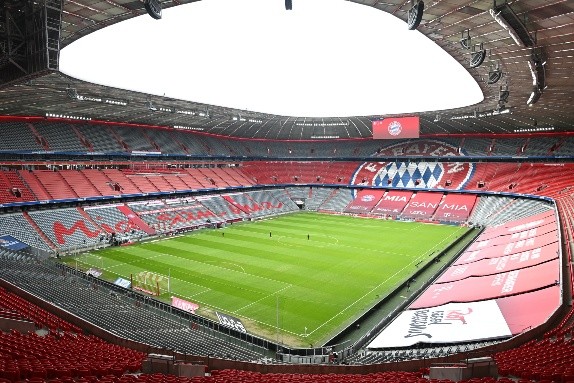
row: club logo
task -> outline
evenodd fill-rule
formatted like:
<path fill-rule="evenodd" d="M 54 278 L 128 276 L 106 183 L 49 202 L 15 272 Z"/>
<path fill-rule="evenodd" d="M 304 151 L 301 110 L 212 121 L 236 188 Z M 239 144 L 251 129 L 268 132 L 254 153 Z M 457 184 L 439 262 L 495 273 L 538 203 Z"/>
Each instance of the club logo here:
<path fill-rule="evenodd" d="M 375 197 L 373 196 L 375 195 L 366 195 L 362 197 L 362 201 L 365 202 L 369 202 L 373 201 Z"/>
<path fill-rule="evenodd" d="M 393 121 L 388 125 L 388 131 L 391 136 L 399 136 L 402 130 L 402 126 L 397 120 Z"/>
<path fill-rule="evenodd" d="M 463 151 L 453 145 L 437 140 L 424 139 L 408 142 L 404 141 L 384 147 L 377 152 L 376 157 L 390 157 L 396 159 L 392 161 L 379 161 L 375 158 L 370 162 L 366 162 L 360 165 L 354 174 L 351 184 L 358 185 L 369 185 L 383 187 L 401 187 L 430 189 L 444 187 L 447 180 L 449 189 L 463 189 L 474 173 L 474 164 L 465 161 Z M 431 157 L 452 158 L 452 162 L 415 161 L 411 159 L 417 157 Z M 409 157 L 410 161 L 402 161 L 400 157 Z M 392 122 L 389 126 L 390 133 Z"/>

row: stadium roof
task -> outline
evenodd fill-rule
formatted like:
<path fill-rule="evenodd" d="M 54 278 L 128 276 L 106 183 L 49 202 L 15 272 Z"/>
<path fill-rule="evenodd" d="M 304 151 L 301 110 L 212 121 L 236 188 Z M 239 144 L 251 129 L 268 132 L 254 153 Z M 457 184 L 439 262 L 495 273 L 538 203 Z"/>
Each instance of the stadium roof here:
<path fill-rule="evenodd" d="M 462 1 L 445 0 L 426 3 L 419 31 L 430 38 L 463 65 L 478 83 L 484 94 L 484 100 L 476 105 L 451 110 L 421 113 L 421 134 L 481 134 L 544 131 L 570 131 L 574 122 L 574 2 L 551 0 L 494 1 L 488 0 Z M 44 71 L 0 87 L 0 114 L 42 116 L 46 114 L 86 117 L 97 120 L 168 126 L 182 126 L 205 132 L 235 137 L 281 139 L 319 139 L 368 137 L 372 134 L 371 121 L 387 116 L 364 116 L 344 118 L 311 118 L 271 115 L 171 99 L 97 85 L 69 77 L 57 71 Z M 60 34 L 60 47 L 64 47 L 79 38 L 104 27 L 146 13 L 143 2 L 122 0 L 76 0 L 63 2 L 62 24 Z M 357 3 L 384 11 L 406 21 L 412 2 L 403 0 L 351 0 Z M 425 60 L 433 59 L 422 57 L 419 72 L 412 76 L 433 76 L 425 68 Z M 192 2 L 188 0 L 162 0 L 164 8 Z M 489 81 L 498 68 L 502 74 L 501 80 L 491 85 Z M 480 61 L 484 49 L 484 63 L 471 69 L 471 60 Z M 535 102 L 527 105 L 528 100 Z"/>

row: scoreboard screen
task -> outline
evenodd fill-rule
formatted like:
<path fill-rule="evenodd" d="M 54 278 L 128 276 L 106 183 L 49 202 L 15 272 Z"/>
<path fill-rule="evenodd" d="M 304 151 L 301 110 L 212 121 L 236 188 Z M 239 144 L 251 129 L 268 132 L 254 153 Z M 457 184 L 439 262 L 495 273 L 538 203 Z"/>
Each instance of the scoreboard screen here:
<path fill-rule="evenodd" d="M 392 139 L 415 138 L 419 138 L 420 121 L 418 116 L 413 116 L 411 117 L 392 117 L 374 121 L 372 123 L 373 139 Z"/>

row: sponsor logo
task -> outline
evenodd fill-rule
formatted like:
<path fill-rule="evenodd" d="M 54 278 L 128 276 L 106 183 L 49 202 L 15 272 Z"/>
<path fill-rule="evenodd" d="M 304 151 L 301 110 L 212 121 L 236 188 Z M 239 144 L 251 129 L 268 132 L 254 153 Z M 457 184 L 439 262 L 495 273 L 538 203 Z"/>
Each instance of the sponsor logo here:
<path fill-rule="evenodd" d="M 5 235 L 0 237 L 0 247 L 6 248 L 12 250 L 19 250 L 24 249 L 28 247 L 28 245 L 24 243 L 19 241 L 15 238 L 9 235 Z"/>
<path fill-rule="evenodd" d="M 118 277 L 114 283 L 114 284 L 125 288 L 129 288 L 131 286 L 131 282 L 130 281 L 120 277 Z"/>
<path fill-rule="evenodd" d="M 86 226 L 86 221 L 78 220 L 70 228 L 66 228 L 63 223 L 59 221 L 55 221 L 53 224 L 53 232 L 55 236 L 57 243 L 61 245 L 65 244 L 66 242 L 64 235 L 69 236 L 75 234 L 79 229 L 82 233 L 89 238 L 93 238 L 97 237 L 100 233 L 98 229 L 92 230 Z"/>
<path fill-rule="evenodd" d="M 86 271 L 87 276 L 88 275 L 90 275 L 97 278 L 98 276 L 99 278 L 102 274 L 102 271 L 99 270 L 94 268 L 91 268 Z"/>
<path fill-rule="evenodd" d="M 406 196 L 400 196 L 395 195 L 391 196 L 385 196 L 384 199 L 385 201 L 402 202 L 407 202 Z"/>
<path fill-rule="evenodd" d="M 469 307 L 465 309 L 444 310 L 428 309 L 417 310 L 412 316 L 407 333 L 403 338 L 419 337 L 417 336 L 425 337 L 429 339 L 432 338 L 431 332 L 429 327 L 439 325 L 451 325 L 457 323 L 464 325 L 468 323 L 467 320 L 468 316 L 473 313 L 473 309 Z"/>
<path fill-rule="evenodd" d="M 200 306 L 196 303 L 184 300 L 176 297 L 172 297 L 172 306 L 193 314 L 195 314 L 195 312 L 199 307 Z"/>
<path fill-rule="evenodd" d="M 366 195 L 361 198 L 361 200 L 364 202 L 370 202 L 374 200 L 375 199 L 374 195 Z"/>
<path fill-rule="evenodd" d="M 224 314 L 217 312 L 216 313 L 220 324 L 224 326 L 243 333 L 247 333 L 246 329 L 245 328 L 240 319 Z"/>
<path fill-rule="evenodd" d="M 446 204 L 441 205 L 440 209 L 444 210 L 463 211 L 467 211 L 469 210 L 467 205 L 460 205 L 454 204 L 450 205 L 445 203 Z"/>

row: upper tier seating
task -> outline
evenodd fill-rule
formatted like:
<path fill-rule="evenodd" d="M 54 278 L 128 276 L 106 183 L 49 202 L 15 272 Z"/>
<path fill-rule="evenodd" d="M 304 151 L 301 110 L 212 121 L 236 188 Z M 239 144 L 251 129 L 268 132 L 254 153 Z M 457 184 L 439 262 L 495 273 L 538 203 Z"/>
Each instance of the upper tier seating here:
<path fill-rule="evenodd" d="M 51 150 L 65 152 L 87 152 L 88 150 L 82 143 L 80 139 L 75 132 L 72 125 L 49 122 L 35 122 L 34 126 L 38 134 L 46 140 Z"/>
<path fill-rule="evenodd" d="M 19 151 L 41 151 L 44 149 L 42 145 L 36 137 L 28 125 L 28 124 L 20 122 L 4 122 L 0 124 L 0 151 L 16 152 Z"/>
<path fill-rule="evenodd" d="M 47 120 L 32 123 L 20 122 L 3 122 L 0 128 L 0 151 L 59 151 L 105 153 L 128 153 L 132 151 L 157 152 L 164 154 L 200 156 L 229 156 L 259 158 L 326 158 L 375 157 L 380 153 L 384 153 L 404 141 L 386 141 L 367 139 L 348 140 L 282 141 L 253 141 L 219 137 L 206 136 L 196 132 L 169 128 L 130 127 L 110 124 L 102 125 L 72 121 L 64 122 Z M 536 136 L 531 138 L 487 137 L 474 137 L 429 139 L 438 142 L 443 142 L 469 156 L 490 157 L 536 156 L 574 156 L 574 139 L 570 136 Z"/>

